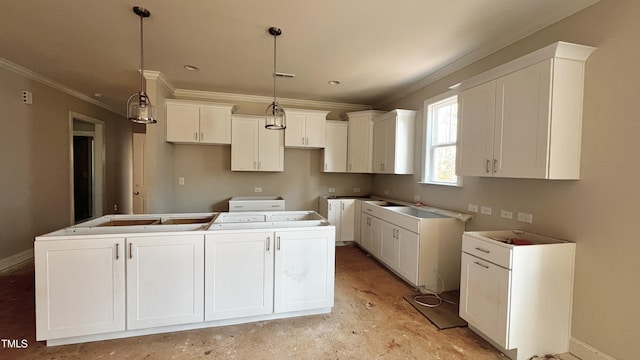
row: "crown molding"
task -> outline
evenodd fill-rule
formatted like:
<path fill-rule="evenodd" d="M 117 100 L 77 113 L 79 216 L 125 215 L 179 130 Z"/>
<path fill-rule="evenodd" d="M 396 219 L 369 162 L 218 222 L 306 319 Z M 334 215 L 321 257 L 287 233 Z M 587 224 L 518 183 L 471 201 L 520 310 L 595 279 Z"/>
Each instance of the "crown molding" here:
<path fill-rule="evenodd" d="M 167 77 L 162 73 L 158 71 L 156 71 L 144 70 L 144 78 L 147 80 L 154 80 L 159 84 L 162 86 L 171 93 L 175 94 L 176 89 L 175 87 Z"/>
<path fill-rule="evenodd" d="M 64 85 L 26 68 L 12 62 L 4 58 L 0 57 L 0 67 L 26 78 L 35 81 L 79 99 L 97 106 L 114 113 L 122 116 L 126 116 L 122 112 L 115 108 L 80 92 Z"/>
<path fill-rule="evenodd" d="M 237 102 L 255 102 L 268 104 L 273 101 L 273 97 L 267 96 L 251 95 L 228 93 L 204 91 L 183 89 L 175 89 L 174 96 L 180 98 L 191 98 L 211 100 Z M 355 104 L 331 102 L 283 98 L 278 97 L 278 103 L 284 107 L 311 107 L 350 111 L 368 110 L 372 108 L 370 105 Z"/>

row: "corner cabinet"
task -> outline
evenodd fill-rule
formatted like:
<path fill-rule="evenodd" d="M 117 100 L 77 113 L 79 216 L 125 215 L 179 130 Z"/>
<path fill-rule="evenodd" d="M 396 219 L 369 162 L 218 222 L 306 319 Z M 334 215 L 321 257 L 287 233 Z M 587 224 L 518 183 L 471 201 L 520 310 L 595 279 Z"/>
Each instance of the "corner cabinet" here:
<path fill-rule="evenodd" d="M 319 198 L 319 213 L 328 220 L 330 224 L 336 226 L 336 233 L 335 238 L 336 242 L 354 241 L 355 213 L 355 199 L 331 199 L 324 196 Z"/>
<path fill-rule="evenodd" d="M 330 172 L 345 173 L 347 172 L 348 132 L 348 124 L 344 121 L 326 121 L 326 135 L 325 146 L 322 150 L 322 155 L 321 172 Z"/>
<path fill-rule="evenodd" d="M 265 171 L 280 172 L 284 171 L 284 135 L 282 130 L 271 130 L 265 129 L 265 120 L 263 116 L 240 115 L 233 115 L 232 120 L 231 163 L 231 171 Z"/>
<path fill-rule="evenodd" d="M 373 173 L 373 118 L 386 113 L 382 111 L 370 110 L 365 111 L 349 112 L 346 116 L 348 123 L 348 153 L 347 172 L 352 173 Z"/>
<path fill-rule="evenodd" d="M 285 110 L 287 126 L 285 130 L 285 147 L 304 148 L 324 148 L 325 144 L 325 129 L 326 117 L 329 111 L 314 110 L 292 109 L 286 108 Z"/>
<path fill-rule="evenodd" d="M 373 172 L 384 174 L 413 174 L 415 125 L 415 111 L 397 109 L 380 116 L 374 119 L 373 132 Z"/>
<path fill-rule="evenodd" d="M 232 114 L 235 110 L 235 105 L 172 99 L 165 100 L 166 112 L 166 142 L 197 144 L 231 144 L 231 118 Z"/>
<path fill-rule="evenodd" d="M 579 45 L 559 42 L 479 75 L 463 83 L 458 98 L 460 119 L 457 170 L 458 176 L 470 176 L 545 179 L 579 179 L 580 164 L 584 62 L 595 48 Z"/>

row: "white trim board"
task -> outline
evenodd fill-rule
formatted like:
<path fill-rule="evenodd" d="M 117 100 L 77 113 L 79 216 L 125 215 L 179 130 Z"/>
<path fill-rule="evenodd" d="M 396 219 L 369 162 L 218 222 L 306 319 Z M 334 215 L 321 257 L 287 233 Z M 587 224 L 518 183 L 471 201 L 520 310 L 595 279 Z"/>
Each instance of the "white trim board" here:
<path fill-rule="evenodd" d="M 3 259 L 0 259 L 0 271 L 7 269 L 23 262 L 32 259 L 34 256 L 34 252 L 33 248 L 31 248 Z"/>
<path fill-rule="evenodd" d="M 582 360 L 616 360 L 616 359 L 608 355 L 586 343 L 571 336 L 569 346 L 569 352 Z"/>
<path fill-rule="evenodd" d="M 4 58 L 0 57 L 0 67 L 31 80 L 33 80 L 57 90 L 77 98 L 81 100 L 92 104 L 119 115 L 123 115 L 121 111 L 80 92 L 70 88 L 62 84 L 26 68 L 12 62 Z"/>

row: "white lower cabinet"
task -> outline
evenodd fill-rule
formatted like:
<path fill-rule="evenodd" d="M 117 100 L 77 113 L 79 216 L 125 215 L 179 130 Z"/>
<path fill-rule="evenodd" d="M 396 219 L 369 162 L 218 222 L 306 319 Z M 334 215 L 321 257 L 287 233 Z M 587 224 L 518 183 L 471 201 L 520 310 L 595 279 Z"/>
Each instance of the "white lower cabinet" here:
<path fill-rule="evenodd" d="M 488 231 L 484 232 L 464 232 L 462 248 L 459 315 L 469 323 L 469 327 L 491 342 L 513 360 L 526 360 L 535 355 L 565 353 L 569 349 L 575 244 L 545 236 L 519 231 Z M 509 239 L 527 240 L 531 245 L 521 246 L 505 243 Z"/>
<path fill-rule="evenodd" d="M 334 281 L 335 245 L 331 229 L 315 229 L 311 231 L 283 231 L 274 233 L 276 241 L 275 258 L 274 312 L 278 313 L 320 308 L 328 308 L 334 305 Z"/>
<path fill-rule="evenodd" d="M 124 238 L 48 241 L 34 242 L 36 300 L 36 340 L 54 339 L 84 335 L 121 331 L 125 329 L 125 273 Z"/>
<path fill-rule="evenodd" d="M 254 233 L 225 233 L 206 235 L 205 258 L 205 320 L 209 321 L 267 314 L 273 313 L 273 275 L 275 238 L 273 232 L 256 232 Z"/>
<path fill-rule="evenodd" d="M 233 232 L 218 232 L 206 235 L 205 266 L 205 317 L 207 321 L 263 315 L 274 313 L 282 313 L 332 307 L 334 302 L 334 274 L 335 248 L 333 228 L 323 229 L 283 231 Z"/>
<path fill-rule="evenodd" d="M 337 242 L 354 241 L 355 237 L 355 199 L 330 199 L 324 196 L 319 198 L 319 213 L 328 220 L 330 224 L 336 226 L 336 234 L 335 238 Z"/>
<path fill-rule="evenodd" d="M 398 264 L 396 268 L 397 272 L 408 280 L 411 284 L 418 284 L 419 272 L 420 238 L 418 234 L 412 232 L 402 228 L 397 228 L 397 232 L 396 235 L 398 239 Z"/>
<path fill-rule="evenodd" d="M 204 320 L 203 300 L 204 296 L 204 240 L 202 235 L 174 235 L 170 236 L 127 237 L 127 330 L 200 322 Z"/>

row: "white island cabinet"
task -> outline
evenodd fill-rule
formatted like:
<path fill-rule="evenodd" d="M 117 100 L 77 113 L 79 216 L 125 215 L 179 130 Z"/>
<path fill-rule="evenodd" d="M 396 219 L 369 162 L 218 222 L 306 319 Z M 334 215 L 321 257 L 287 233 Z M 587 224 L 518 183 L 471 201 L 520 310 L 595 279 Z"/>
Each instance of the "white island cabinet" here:
<path fill-rule="evenodd" d="M 151 215 L 108 215 L 37 237 L 35 242 L 36 306 L 36 339 L 50 346 L 118 338 L 299 316 L 329 313 L 333 305 L 334 288 L 335 228 L 314 211 L 259 212 Z"/>

